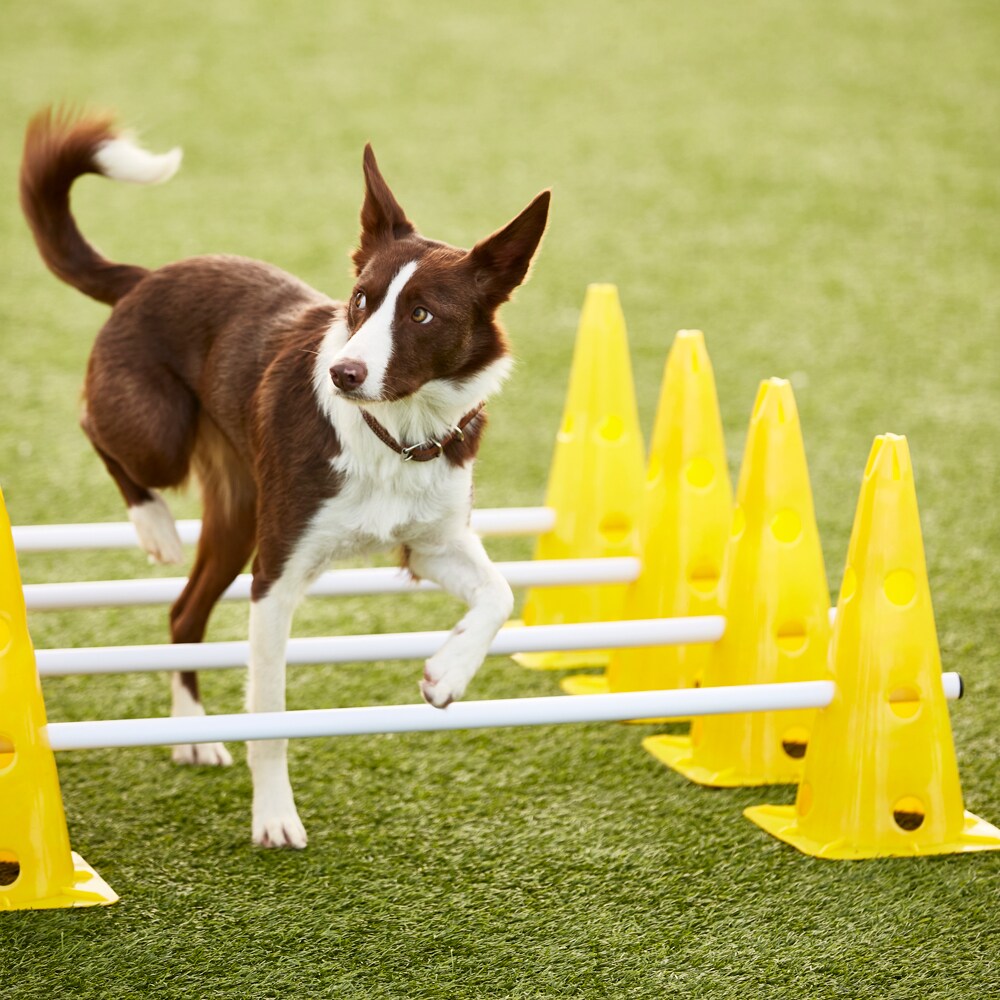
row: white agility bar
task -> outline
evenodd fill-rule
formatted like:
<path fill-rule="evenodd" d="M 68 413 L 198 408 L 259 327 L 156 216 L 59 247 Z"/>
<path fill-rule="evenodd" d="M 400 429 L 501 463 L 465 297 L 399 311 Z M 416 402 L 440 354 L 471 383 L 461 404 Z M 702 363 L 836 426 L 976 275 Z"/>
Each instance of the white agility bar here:
<path fill-rule="evenodd" d="M 721 638 L 726 623 L 720 615 L 665 619 L 656 619 L 502 628 L 489 649 L 490 655 L 510 655 L 515 653 L 620 648 L 715 642 Z M 39 676 L 147 672 L 165 670 L 225 669 L 246 666 L 250 654 L 248 641 L 47 649 L 35 650 Z M 337 663 L 405 659 L 424 659 L 434 654 L 451 634 L 445 630 L 366 635 L 300 638 L 289 639 L 286 658 L 288 664 Z"/>
<path fill-rule="evenodd" d="M 15 549 L 19 553 L 83 549 L 105 549 L 130 548 L 138 544 L 134 526 L 129 522 L 102 522 L 102 523 L 31 525 L 13 527 Z M 550 507 L 514 507 L 474 510 L 471 516 L 471 527 L 479 535 L 526 535 L 543 534 L 555 526 L 555 512 Z M 182 543 L 195 544 L 200 536 L 201 522 L 197 520 L 178 520 L 176 524 Z"/>
<path fill-rule="evenodd" d="M 52 750 L 74 750 L 275 739 L 321 737 L 598 722 L 624 721 L 654 717 L 687 717 L 732 713 L 826 708 L 835 695 L 834 681 L 815 681 L 579 696 L 564 696 L 459 702 L 442 711 L 426 705 L 385 706 L 210 716 L 51 723 L 46 728 Z M 954 690 L 954 683 L 945 682 L 945 691 Z"/>
<path fill-rule="evenodd" d="M 171 603 L 178 597 L 187 581 L 177 577 L 171 578 L 30 584 L 22 586 L 27 608 L 32 611 Z M 639 578 L 641 562 L 633 557 L 499 562 L 495 564 L 511 586 L 534 587 L 629 583 Z M 393 594 L 441 589 L 429 581 L 414 582 L 406 571 L 392 567 L 337 570 L 322 574 L 308 591 L 309 596 L 333 596 Z M 222 595 L 222 600 L 249 599 L 252 577 L 244 573 Z"/>

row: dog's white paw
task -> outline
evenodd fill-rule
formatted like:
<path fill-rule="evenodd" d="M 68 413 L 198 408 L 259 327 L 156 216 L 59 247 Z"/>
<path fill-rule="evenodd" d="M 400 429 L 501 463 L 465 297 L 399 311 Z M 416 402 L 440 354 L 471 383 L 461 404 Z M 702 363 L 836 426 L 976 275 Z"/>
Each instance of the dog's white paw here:
<path fill-rule="evenodd" d="M 140 547 L 148 554 L 151 562 L 163 564 L 176 564 L 184 561 L 184 551 L 173 516 L 164 500 L 154 493 L 152 499 L 143 503 L 128 508 L 129 518 L 135 528 Z"/>
<path fill-rule="evenodd" d="M 186 744 L 174 746 L 172 750 L 172 759 L 174 763 L 186 765 L 229 767 L 233 762 L 231 755 L 222 743 L 211 743 L 209 744 Z"/>
<path fill-rule="evenodd" d="M 420 691 L 426 702 L 436 708 L 443 709 L 463 696 L 472 674 L 468 669 L 464 661 L 452 662 L 456 659 L 443 651 L 426 661 L 423 677 L 420 683 Z"/>
<path fill-rule="evenodd" d="M 303 849 L 307 846 L 307 835 L 303 824 L 294 809 L 289 813 L 258 818 L 255 816 L 253 822 L 253 843 L 261 847 Z"/>

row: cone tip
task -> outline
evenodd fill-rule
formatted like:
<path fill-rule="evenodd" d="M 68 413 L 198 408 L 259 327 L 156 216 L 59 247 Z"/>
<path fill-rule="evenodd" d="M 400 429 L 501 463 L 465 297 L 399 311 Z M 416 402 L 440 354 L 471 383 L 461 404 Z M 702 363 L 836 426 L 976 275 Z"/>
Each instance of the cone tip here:
<path fill-rule="evenodd" d="M 679 330 L 675 336 L 668 353 L 664 377 L 683 377 L 683 373 L 704 374 L 711 376 L 711 365 L 702 331 L 698 330 Z"/>
<path fill-rule="evenodd" d="M 586 289 L 586 300 L 599 299 L 617 300 L 618 296 L 618 290 L 616 285 L 612 283 L 589 283 Z"/>
<path fill-rule="evenodd" d="M 759 388 L 752 415 L 751 422 L 755 423 L 765 419 L 775 420 L 779 423 L 783 423 L 798 416 L 791 383 L 786 379 L 772 377 L 761 382 Z"/>
<path fill-rule="evenodd" d="M 870 452 L 864 475 L 866 481 L 878 475 L 896 481 L 912 476 L 912 468 L 906 436 L 889 433 L 885 433 L 875 438 Z"/>
<path fill-rule="evenodd" d="M 579 333 L 593 335 L 612 332 L 625 333 L 625 319 L 619 299 L 617 287 L 613 284 L 589 284 L 587 288 L 580 316 Z"/>

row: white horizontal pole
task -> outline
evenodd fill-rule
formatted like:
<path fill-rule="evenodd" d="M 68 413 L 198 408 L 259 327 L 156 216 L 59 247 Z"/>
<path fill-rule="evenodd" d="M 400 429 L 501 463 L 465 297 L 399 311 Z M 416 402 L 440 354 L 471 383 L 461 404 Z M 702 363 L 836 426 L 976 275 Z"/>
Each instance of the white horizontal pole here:
<path fill-rule="evenodd" d="M 126 606 L 171 603 L 177 599 L 187 580 L 174 578 L 29 584 L 22 587 L 28 611 L 59 610 L 112 606 Z M 501 562 L 495 564 L 511 586 L 534 587 L 629 583 L 638 578 L 641 563 L 634 557 Z M 408 573 L 397 568 L 381 567 L 336 570 L 323 574 L 308 591 L 310 596 L 333 596 L 395 594 L 441 589 L 429 581 L 414 582 Z M 244 600 L 249 598 L 252 576 L 244 573 L 222 595 L 222 600 Z"/>
<path fill-rule="evenodd" d="M 516 653 L 642 647 L 719 641 L 725 628 L 721 615 L 667 619 L 658 619 L 502 628 L 490 648 L 490 655 L 510 655 Z M 206 643 L 96 647 L 36 650 L 36 660 L 40 676 L 234 668 L 247 665 L 250 645 L 246 640 Z M 443 631 L 380 634 L 290 639 L 287 649 L 287 664 L 337 663 L 403 659 L 426 659 L 438 650 L 451 633 Z"/>
<path fill-rule="evenodd" d="M 556 523 L 556 513 L 554 509 L 546 507 L 512 507 L 510 508 L 484 508 L 472 511 L 470 523 L 473 531 L 482 536 L 504 536 L 539 535 L 553 530 Z"/>
<path fill-rule="evenodd" d="M 129 522 L 100 522 L 93 523 L 29 525 L 13 526 L 12 531 L 17 554 L 33 552 L 132 548 L 139 545 L 134 526 Z M 188 545 L 195 544 L 200 536 L 201 522 L 197 520 L 176 520 L 176 526 L 182 543 Z"/>
<path fill-rule="evenodd" d="M 129 522 L 102 522 L 98 523 L 31 525 L 14 526 L 13 531 L 15 549 L 19 553 L 84 549 L 106 549 L 129 548 L 138 544 L 134 526 Z M 513 507 L 473 510 L 471 517 L 471 526 L 479 535 L 536 535 L 552 530 L 555 524 L 555 512 L 549 507 Z M 197 520 L 178 520 L 176 525 L 183 544 L 195 544 L 200 536 L 201 522 Z"/>
<path fill-rule="evenodd" d="M 618 721 L 659 717 L 678 717 L 827 707 L 836 693 L 833 681 L 820 680 L 788 683 L 607 694 L 576 697 L 565 696 L 460 702 L 441 710 L 425 705 L 381 706 L 268 713 L 57 723 L 48 723 L 48 737 L 53 751 L 273 739 L 300 738 Z"/>

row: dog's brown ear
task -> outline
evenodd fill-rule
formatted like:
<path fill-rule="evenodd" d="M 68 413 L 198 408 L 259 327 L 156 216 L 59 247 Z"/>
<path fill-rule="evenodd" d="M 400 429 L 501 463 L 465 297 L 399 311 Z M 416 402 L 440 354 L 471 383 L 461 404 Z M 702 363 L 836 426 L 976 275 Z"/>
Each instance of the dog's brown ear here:
<path fill-rule="evenodd" d="M 551 192 L 547 190 L 541 193 L 514 219 L 504 227 L 480 242 L 469 253 L 469 261 L 474 270 L 477 289 L 489 305 L 495 307 L 507 300 L 515 288 L 524 282 L 533 258 L 546 228 Z"/>
<path fill-rule="evenodd" d="M 365 194 L 361 212 L 361 231 L 359 247 L 352 255 L 357 274 L 361 271 L 377 247 L 386 242 L 402 238 L 417 231 L 395 198 L 380 171 L 370 143 L 365 145 L 363 165 L 365 180 Z"/>

